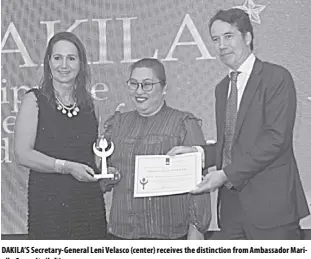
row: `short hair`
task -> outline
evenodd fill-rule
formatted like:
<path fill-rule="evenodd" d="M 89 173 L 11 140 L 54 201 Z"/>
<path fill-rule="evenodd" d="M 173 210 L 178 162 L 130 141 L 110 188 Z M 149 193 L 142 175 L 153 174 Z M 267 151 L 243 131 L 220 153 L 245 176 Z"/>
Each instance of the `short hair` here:
<path fill-rule="evenodd" d="M 224 10 L 220 10 L 210 19 L 209 24 L 209 30 L 211 34 L 211 28 L 213 24 L 216 20 L 219 20 L 230 24 L 235 26 L 242 34 L 244 37 L 247 32 L 250 32 L 252 39 L 250 45 L 251 50 L 253 50 L 253 38 L 254 40 L 253 28 L 248 14 L 244 11 L 240 9 L 236 8 L 231 8 L 233 9 Z"/>
<path fill-rule="evenodd" d="M 134 69 L 137 68 L 147 68 L 152 69 L 152 70 L 160 81 L 160 83 L 162 87 L 165 86 L 166 82 L 166 77 L 165 68 L 163 64 L 157 59 L 153 58 L 144 58 L 137 61 L 130 66 L 130 76 L 131 76 Z"/>
<path fill-rule="evenodd" d="M 76 97 L 76 101 L 79 106 L 86 108 L 86 107 L 93 108 L 93 102 L 91 96 L 89 92 L 90 84 L 90 70 L 87 59 L 85 47 L 80 40 L 76 35 L 70 32 L 60 32 L 56 34 L 49 40 L 47 48 L 45 52 L 44 61 L 43 78 L 41 79 L 40 88 L 45 96 L 46 95 L 50 103 L 54 105 L 55 99 L 54 90 L 52 82 L 51 71 L 49 63 L 53 50 L 54 45 L 58 42 L 63 40 L 68 41 L 72 43 L 76 46 L 78 53 L 80 65 L 80 69 L 76 78 L 76 89 L 75 93 Z"/>

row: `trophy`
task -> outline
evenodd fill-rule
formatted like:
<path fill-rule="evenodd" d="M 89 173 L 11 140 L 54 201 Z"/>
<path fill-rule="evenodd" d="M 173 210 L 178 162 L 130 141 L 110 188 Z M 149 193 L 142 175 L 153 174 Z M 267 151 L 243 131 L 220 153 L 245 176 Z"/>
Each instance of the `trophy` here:
<path fill-rule="evenodd" d="M 97 146 L 95 142 L 93 145 L 93 151 L 95 154 L 96 155 L 101 158 L 101 172 L 100 174 L 96 174 L 93 176 L 97 179 L 113 179 L 115 178 L 115 174 L 111 173 L 108 173 L 107 168 L 107 157 L 108 157 L 112 154 L 114 150 L 114 146 L 113 142 L 110 141 L 110 146 L 108 143 L 105 137 L 100 139 Z"/>

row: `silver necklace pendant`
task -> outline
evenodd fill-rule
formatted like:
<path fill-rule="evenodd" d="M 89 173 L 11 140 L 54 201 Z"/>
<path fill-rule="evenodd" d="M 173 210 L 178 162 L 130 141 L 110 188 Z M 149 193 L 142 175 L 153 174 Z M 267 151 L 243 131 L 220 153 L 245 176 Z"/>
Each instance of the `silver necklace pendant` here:
<path fill-rule="evenodd" d="M 65 106 L 56 96 L 57 107 L 56 105 L 57 110 L 61 111 L 63 113 L 61 114 L 67 115 L 68 118 L 72 118 L 73 116 L 77 116 L 79 111 L 80 111 L 80 110 L 76 103 L 75 103 L 71 106 L 69 107 Z"/>

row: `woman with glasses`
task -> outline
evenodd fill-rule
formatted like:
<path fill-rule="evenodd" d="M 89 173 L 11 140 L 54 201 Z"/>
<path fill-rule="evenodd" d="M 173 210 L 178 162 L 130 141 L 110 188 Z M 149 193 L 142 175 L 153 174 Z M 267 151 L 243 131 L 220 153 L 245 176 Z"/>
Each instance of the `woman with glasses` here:
<path fill-rule="evenodd" d="M 203 239 L 203 234 L 208 228 L 210 221 L 210 199 L 209 194 L 204 194 L 193 196 L 187 193 L 175 195 L 140 198 L 133 198 L 134 187 L 135 155 L 163 155 L 176 145 L 184 145 L 188 146 L 201 145 L 205 143 L 200 124 L 200 120 L 190 113 L 177 110 L 168 106 L 165 101 L 165 96 L 167 88 L 165 70 L 163 64 L 156 59 L 144 58 L 134 63 L 131 67 L 130 77 L 127 83 L 128 92 L 136 109 L 132 111 L 124 113 L 117 112 L 104 123 L 105 134 L 110 136 L 115 146 L 114 152 L 110 158 L 110 165 L 119 171 L 122 176 L 120 182 L 114 186 L 109 224 L 109 231 L 113 239 Z"/>

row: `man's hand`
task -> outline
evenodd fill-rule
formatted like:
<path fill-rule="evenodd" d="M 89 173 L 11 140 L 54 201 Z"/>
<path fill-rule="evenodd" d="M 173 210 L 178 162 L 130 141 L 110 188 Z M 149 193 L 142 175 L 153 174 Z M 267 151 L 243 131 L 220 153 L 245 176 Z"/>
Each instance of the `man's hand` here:
<path fill-rule="evenodd" d="M 198 194 L 206 192 L 211 192 L 222 186 L 228 179 L 223 170 L 218 170 L 216 171 L 212 171 L 206 175 L 201 183 L 197 185 L 196 189 L 192 190 L 190 193 L 194 194 Z"/>
<path fill-rule="evenodd" d="M 193 147 L 185 146 L 177 146 L 173 148 L 167 153 L 167 155 L 172 156 L 176 155 L 189 153 L 198 152 L 197 148 Z"/>

